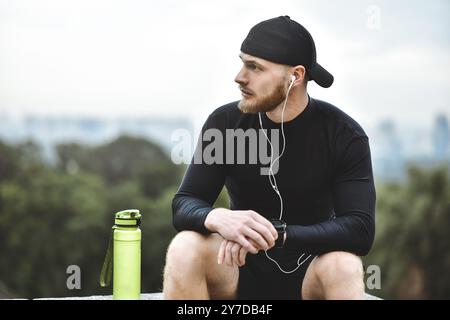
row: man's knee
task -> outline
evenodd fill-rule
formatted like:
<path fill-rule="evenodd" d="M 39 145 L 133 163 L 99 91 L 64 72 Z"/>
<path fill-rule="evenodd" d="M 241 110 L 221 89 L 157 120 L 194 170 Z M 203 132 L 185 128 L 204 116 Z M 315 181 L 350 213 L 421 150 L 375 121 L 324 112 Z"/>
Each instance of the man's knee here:
<path fill-rule="evenodd" d="M 315 265 L 315 272 L 317 276 L 322 280 L 320 281 L 326 282 L 331 279 L 353 279 L 362 281 L 363 277 L 363 268 L 361 260 L 358 256 L 348 252 L 338 251 L 323 254 L 316 258 Z"/>
<path fill-rule="evenodd" d="M 168 248 L 166 256 L 166 264 L 178 264 L 187 267 L 193 264 L 198 264 L 202 262 L 206 257 L 209 253 L 208 242 L 206 236 L 194 231 L 181 231 L 173 238 Z"/>

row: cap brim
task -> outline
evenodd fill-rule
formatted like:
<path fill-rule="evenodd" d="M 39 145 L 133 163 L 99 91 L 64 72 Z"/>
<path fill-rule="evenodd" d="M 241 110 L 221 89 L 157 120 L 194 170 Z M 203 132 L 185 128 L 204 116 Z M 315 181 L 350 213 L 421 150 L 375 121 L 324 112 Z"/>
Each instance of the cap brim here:
<path fill-rule="evenodd" d="M 316 83 L 322 87 L 327 88 L 331 86 L 334 80 L 334 78 L 332 74 L 331 74 L 319 64 L 317 63 L 311 68 L 309 68 L 308 73 L 310 80 L 314 80 Z"/>

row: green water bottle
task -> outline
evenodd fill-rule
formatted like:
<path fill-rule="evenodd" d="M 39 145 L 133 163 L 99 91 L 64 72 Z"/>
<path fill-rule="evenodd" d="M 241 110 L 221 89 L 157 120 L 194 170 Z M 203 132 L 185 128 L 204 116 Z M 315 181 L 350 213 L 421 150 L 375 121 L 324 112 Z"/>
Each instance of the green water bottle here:
<path fill-rule="evenodd" d="M 115 215 L 115 223 L 113 227 L 112 234 L 108 247 L 100 278 L 100 282 L 101 286 L 109 286 L 111 279 L 111 272 L 113 275 L 113 299 L 118 300 L 136 300 L 140 299 L 141 283 L 141 232 L 140 228 L 141 216 L 139 210 L 131 209 L 118 212 Z M 113 239 L 113 250 L 111 250 L 111 243 Z"/>

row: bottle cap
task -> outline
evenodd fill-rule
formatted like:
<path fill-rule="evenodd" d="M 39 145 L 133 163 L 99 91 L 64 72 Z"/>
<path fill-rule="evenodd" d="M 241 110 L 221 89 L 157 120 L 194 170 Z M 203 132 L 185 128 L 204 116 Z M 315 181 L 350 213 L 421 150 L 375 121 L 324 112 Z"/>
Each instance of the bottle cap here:
<path fill-rule="evenodd" d="M 128 209 L 115 213 L 115 225 L 123 227 L 130 226 L 130 227 L 139 226 L 141 222 L 141 215 L 139 210 L 135 209 Z"/>

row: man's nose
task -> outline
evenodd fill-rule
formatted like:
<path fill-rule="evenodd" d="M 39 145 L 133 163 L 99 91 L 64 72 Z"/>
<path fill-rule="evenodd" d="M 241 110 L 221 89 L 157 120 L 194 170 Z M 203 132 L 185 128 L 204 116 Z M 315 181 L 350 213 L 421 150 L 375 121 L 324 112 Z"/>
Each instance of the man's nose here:
<path fill-rule="evenodd" d="M 246 85 L 248 83 L 248 79 L 245 76 L 245 72 L 243 67 L 236 76 L 234 80 L 237 83 L 241 85 Z"/>

